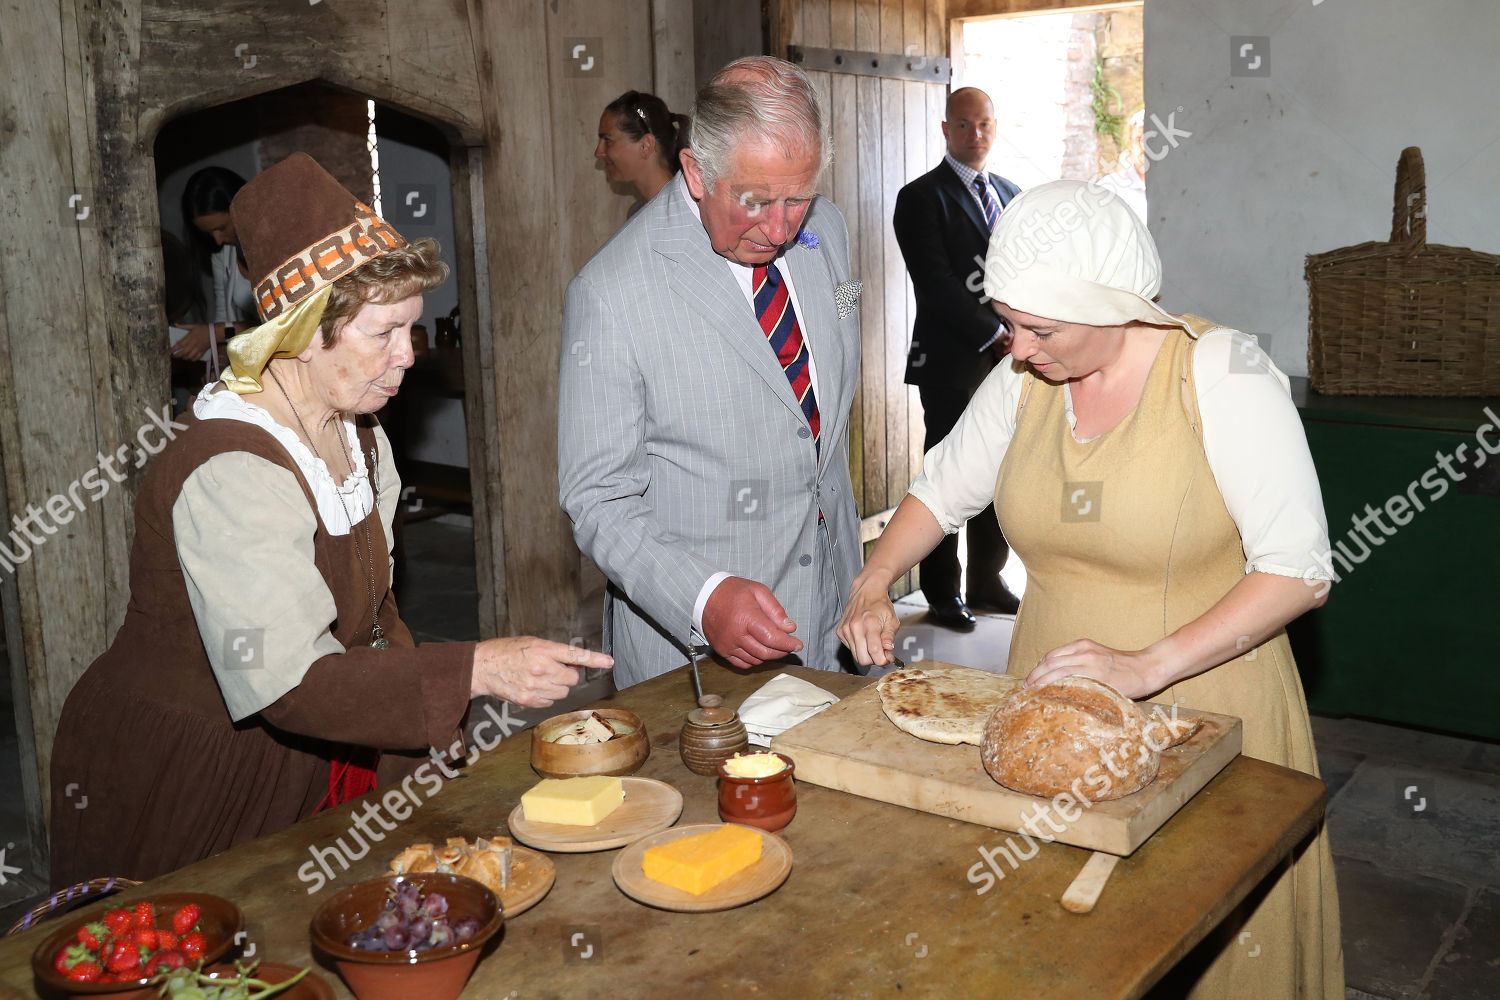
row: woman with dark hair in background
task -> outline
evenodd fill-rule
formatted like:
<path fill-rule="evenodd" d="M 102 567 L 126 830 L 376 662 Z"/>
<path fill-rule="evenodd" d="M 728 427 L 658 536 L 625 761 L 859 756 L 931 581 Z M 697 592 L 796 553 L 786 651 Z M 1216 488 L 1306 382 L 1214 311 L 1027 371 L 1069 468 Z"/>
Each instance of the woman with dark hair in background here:
<path fill-rule="evenodd" d="M 686 144 L 689 122 L 688 116 L 671 112 L 658 96 L 631 90 L 606 106 L 599 123 L 598 140 L 594 155 L 603 162 L 607 180 L 632 187 L 640 199 L 631 212 L 653 198 L 680 170 L 679 153 Z"/>
<path fill-rule="evenodd" d="M 196 171 L 188 180 L 182 196 L 183 219 L 189 224 L 190 240 L 199 251 L 209 257 L 213 280 L 213 298 L 207 323 L 187 324 L 188 334 L 172 345 L 171 353 L 174 358 L 192 361 L 204 357 L 209 348 L 211 324 L 230 324 L 240 330 L 257 322 L 251 283 L 229 208 L 232 199 L 245 183 L 244 178 L 227 168 L 211 166 Z M 215 336 L 215 343 L 223 343 L 222 329 Z"/>

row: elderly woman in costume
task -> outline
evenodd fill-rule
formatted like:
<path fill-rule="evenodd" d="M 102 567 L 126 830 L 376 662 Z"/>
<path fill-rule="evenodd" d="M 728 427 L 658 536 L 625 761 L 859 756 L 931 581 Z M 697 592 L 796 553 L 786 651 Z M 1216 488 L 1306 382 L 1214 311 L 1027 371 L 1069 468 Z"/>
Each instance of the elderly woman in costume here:
<path fill-rule="evenodd" d="M 444 281 L 447 271 L 430 239 L 409 244 L 306 155 L 296 154 L 247 183 L 230 208 L 256 287 L 256 303 L 264 324 L 230 342 L 231 371 L 197 395 L 186 429 L 153 461 L 137 501 L 128 613 L 111 647 L 85 672 L 65 704 L 54 749 L 52 871 L 55 886 L 105 874 L 144 879 L 175 869 L 411 775 L 433 749 L 454 746 L 471 698 L 487 694 L 537 708 L 565 696 L 583 667 L 611 667 L 610 657 L 531 636 L 415 646 L 390 593 L 390 528 L 400 488 L 388 441 L 371 415 L 395 395 L 413 358 L 409 329 L 422 313 L 422 293 Z M 87 809 L 74 808 L 69 789 L 88 796 Z"/>
<path fill-rule="evenodd" d="M 887 664 L 898 624 L 887 590 L 943 537 L 992 502 L 1028 574 L 1009 654 L 1009 672 L 1032 686 L 1079 674 L 1110 684 L 1123 694 L 1241 717 L 1245 754 L 1317 775 L 1307 707 L 1283 626 L 1326 599 L 1328 573 L 1313 557 L 1329 545 L 1317 478 L 1285 377 L 1246 335 L 1194 317 L 1169 314 L 1152 302 L 1160 286 L 1160 260 L 1149 233 L 1123 200 L 1095 185 L 1063 180 L 1027 190 L 1008 206 L 993 231 L 985 268 L 985 292 L 1013 338 L 1013 363 L 1000 366 L 984 382 L 952 433 L 926 454 L 922 469 L 854 584 L 838 633 L 862 664 Z M 1344 992 L 1336 894 L 1326 832 L 1318 832 L 1173 973 L 1170 996 L 1342 998 Z M 1261 946 L 1253 959 L 1236 942 L 1245 931 Z"/>

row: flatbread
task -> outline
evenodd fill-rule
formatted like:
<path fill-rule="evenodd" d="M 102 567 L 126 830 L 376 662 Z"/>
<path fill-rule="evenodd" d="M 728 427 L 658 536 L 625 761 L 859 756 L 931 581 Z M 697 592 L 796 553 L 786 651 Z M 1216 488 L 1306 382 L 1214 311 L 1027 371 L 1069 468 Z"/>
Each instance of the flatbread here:
<path fill-rule="evenodd" d="M 998 673 L 965 667 L 932 666 L 903 668 L 886 675 L 877 685 L 883 711 L 893 724 L 906 733 L 927 741 L 950 745 L 963 744 L 982 745 L 986 722 L 998 704 L 1022 683 L 1022 679 Z"/>

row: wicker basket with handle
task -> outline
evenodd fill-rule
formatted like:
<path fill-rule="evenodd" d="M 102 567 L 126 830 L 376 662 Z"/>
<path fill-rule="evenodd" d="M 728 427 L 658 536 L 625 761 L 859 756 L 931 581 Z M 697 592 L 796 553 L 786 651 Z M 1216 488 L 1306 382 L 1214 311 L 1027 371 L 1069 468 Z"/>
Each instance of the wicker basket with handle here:
<path fill-rule="evenodd" d="M 1391 242 L 1370 242 L 1307 256 L 1305 273 L 1309 288 L 1309 372 L 1313 389 L 1330 395 L 1482 396 L 1500 394 L 1500 256 L 1426 243 L 1426 183 L 1421 151 L 1415 146 L 1402 151 L 1397 170 Z"/>
<path fill-rule="evenodd" d="M 102 877 L 80 883 L 53 894 L 26 913 L 6 932 L 5 936 L 21 932 L 54 915 L 58 915 L 74 909 L 88 901 L 139 886 L 140 882 L 122 877 Z"/>

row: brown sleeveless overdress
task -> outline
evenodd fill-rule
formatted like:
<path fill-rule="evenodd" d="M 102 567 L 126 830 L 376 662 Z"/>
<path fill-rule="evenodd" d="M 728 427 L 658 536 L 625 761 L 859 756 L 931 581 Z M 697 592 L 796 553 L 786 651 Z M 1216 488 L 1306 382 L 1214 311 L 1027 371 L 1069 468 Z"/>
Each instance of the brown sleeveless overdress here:
<path fill-rule="evenodd" d="M 263 711 L 236 723 L 231 721 L 199 635 L 175 546 L 171 512 L 190 474 L 219 453 L 248 452 L 293 472 L 316 517 L 316 502 L 296 463 L 264 429 L 233 419 L 188 420 L 189 426 L 152 462 L 136 504 L 129 601 L 124 621 L 110 647 L 82 675 L 65 702 L 51 761 L 51 881 L 56 888 L 97 876 L 154 877 L 292 824 L 310 815 L 327 793 L 330 751 L 337 743 L 384 750 L 377 773 L 381 787 L 401 779 L 420 763 L 428 746 L 447 747 L 456 739 L 469 699 L 474 643 L 414 644 L 388 590 L 383 530 L 377 508 L 365 520 L 378 565 L 374 568 L 381 624 L 393 648 L 378 651 L 368 647 L 373 618 L 361 529 L 332 536 L 319 519 L 314 538 L 315 562 L 333 596 L 338 614 L 329 629 L 348 652 L 314 662 L 299 685 Z M 372 471 L 373 433 L 364 425 L 358 434 Z"/>

